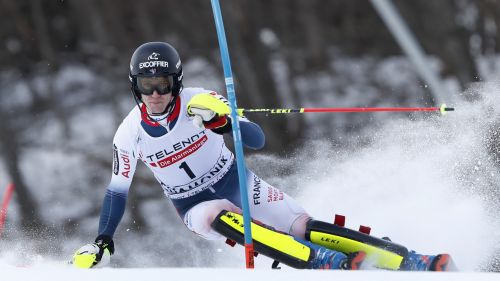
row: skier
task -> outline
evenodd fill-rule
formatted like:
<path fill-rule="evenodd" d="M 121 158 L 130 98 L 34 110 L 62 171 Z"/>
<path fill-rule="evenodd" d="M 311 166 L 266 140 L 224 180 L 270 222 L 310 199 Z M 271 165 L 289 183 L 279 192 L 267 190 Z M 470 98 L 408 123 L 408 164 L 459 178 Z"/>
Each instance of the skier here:
<path fill-rule="evenodd" d="M 108 259 L 114 252 L 113 235 L 124 213 L 128 192 L 136 167 L 137 160 L 141 160 L 151 170 L 166 194 L 170 199 L 187 227 L 198 235 L 211 240 L 227 238 L 243 243 L 240 198 L 237 169 L 233 154 L 225 145 L 222 135 L 231 131 L 230 107 L 224 97 L 212 91 L 201 88 L 182 88 L 183 73 L 181 61 L 177 52 L 171 45 L 161 42 L 149 42 L 138 47 L 131 57 L 129 77 L 132 94 L 137 104 L 123 121 L 117 130 L 113 142 L 113 167 L 112 176 L 104 197 L 99 223 L 98 235 L 94 243 L 85 245 L 76 251 L 71 262 L 77 267 L 90 268 Z M 346 231 L 333 225 L 313 220 L 296 201 L 283 192 L 265 182 L 251 171 L 247 170 L 248 194 L 252 219 L 252 228 L 257 230 L 253 236 L 257 251 L 296 268 L 323 269 L 358 269 L 366 256 L 372 254 L 372 247 L 363 247 L 367 242 L 380 248 L 379 256 L 386 256 L 385 261 L 376 264 L 383 268 L 410 270 L 447 270 L 450 259 L 448 255 L 429 256 L 409 252 L 403 247 L 385 240 L 365 237 L 354 231 Z M 261 149 L 264 145 L 265 139 L 264 134 L 258 125 L 241 116 L 239 119 L 243 144 L 252 149 Z M 338 242 L 331 243 L 339 232 L 346 234 L 348 240 L 359 245 L 351 249 L 338 249 Z M 349 233 L 357 233 L 352 238 Z"/>

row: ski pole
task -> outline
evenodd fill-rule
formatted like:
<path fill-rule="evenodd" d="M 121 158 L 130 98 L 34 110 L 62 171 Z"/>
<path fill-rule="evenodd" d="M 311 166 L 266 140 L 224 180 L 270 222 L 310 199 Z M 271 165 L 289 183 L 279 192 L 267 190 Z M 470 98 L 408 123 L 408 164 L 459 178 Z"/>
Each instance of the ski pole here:
<path fill-rule="evenodd" d="M 4 196 L 1 204 L 0 213 L 0 235 L 1 237 L 4 227 L 4 226 L 6 219 L 7 213 L 7 209 L 15 187 L 15 185 L 11 183 L 7 187 L 4 193 Z"/>
<path fill-rule="evenodd" d="M 443 116 L 449 111 L 454 111 L 454 108 L 448 107 L 444 104 L 439 107 L 427 107 L 423 108 L 413 107 L 403 107 L 399 108 L 395 107 L 382 107 L 378 108 L 374 107 L 344 108 L 278 108 L 268 109 L 270 108 L 262 109 L 245 109 L 241 108 L 237 109 L 237 113 L 241 116 L 246 113 L 254 113 L 277 114 L 302 113 L 308 113 L 343 112 L 347 113 L 348 112 L 408 112 L 431 111 L 439 111 Z"/>

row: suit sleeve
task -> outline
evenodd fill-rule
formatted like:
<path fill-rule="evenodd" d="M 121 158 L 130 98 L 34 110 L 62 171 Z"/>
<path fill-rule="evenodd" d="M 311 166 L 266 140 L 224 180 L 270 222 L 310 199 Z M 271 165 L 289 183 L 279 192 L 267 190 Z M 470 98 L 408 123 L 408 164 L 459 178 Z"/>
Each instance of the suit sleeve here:
<path fill-rule="evenodd" d="M 134 145 L 135 141 L 135 136 L 125 122 L 121 124 L 116 133 L 113 142 L 113 163 L 111 180 L 106 190 L 102 206 L 99 223 L 98 235 L 108 236 L 112 238 L 117 227 L 121 220 L 125 210 L 128 193 L 136 167 L 137 161 L 135 149 Z"/>
<path fill-rule="evenodd" d="M 248 120 L 247 118 L 243 117 L 239 117 L 240 123 L 240 127 L 242 138 L 242 142 L 248 147 L 254 149 L 260 149 L 264 147 L 265 143 L 265 136 L 261 127 L 257 124 Z"/>
<path fill-rule="evenodd" d="M 265 144 L 265 136 L 260 126 L 257 124 L 248 120 L 246 117 L 238 117 L 240 124 L 240 130 L 242 142 L 246 147 L 257 150 L 262 148 Z M 212 129 L 212 131 L 218 134 L 227 134 L 225 133 L 231 134 L 232 130 L 232 122 L 233 124 L 232 118 L 227 118 L 228 121 L 226 125 L 220 128 Z"/>

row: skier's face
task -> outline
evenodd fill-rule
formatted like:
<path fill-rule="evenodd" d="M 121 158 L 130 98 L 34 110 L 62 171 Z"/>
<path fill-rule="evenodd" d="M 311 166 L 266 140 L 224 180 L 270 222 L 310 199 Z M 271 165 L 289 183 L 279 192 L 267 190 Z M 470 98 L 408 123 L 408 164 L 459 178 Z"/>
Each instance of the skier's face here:
<path fill-rule="evenodd" d="M 172 97 L 172 93 L 171 93 L 160 95 L 157 90 L 154 90 L 152 95 L 142 95 L 142 100 L 146 105 L 150 114 L 161 114 L 166 108 L 169 102 L 171 101 Z"/>

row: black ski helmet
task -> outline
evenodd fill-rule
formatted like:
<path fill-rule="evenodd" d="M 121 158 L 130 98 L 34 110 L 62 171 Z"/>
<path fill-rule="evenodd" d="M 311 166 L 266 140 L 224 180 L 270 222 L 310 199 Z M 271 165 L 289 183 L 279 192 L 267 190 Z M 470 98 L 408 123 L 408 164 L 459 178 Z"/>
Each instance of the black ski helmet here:
<path fill-rule="evenodd" d="M 134 52 L 131 58 L 130 65 L 129 79 L 131 83 L 131 89 L 133 93 L 138 100 L 141 100 L 141 94 L 137 86 L 137 76 L 172 76 L 173 80 L 172 91 L 173 96 L 178 96 L 182 88 L 182 84 L 183 74 L 181 61 L 176 49 L 169 44 L 162 42 L 148 42 L 138 47 Z"/>

